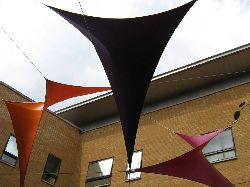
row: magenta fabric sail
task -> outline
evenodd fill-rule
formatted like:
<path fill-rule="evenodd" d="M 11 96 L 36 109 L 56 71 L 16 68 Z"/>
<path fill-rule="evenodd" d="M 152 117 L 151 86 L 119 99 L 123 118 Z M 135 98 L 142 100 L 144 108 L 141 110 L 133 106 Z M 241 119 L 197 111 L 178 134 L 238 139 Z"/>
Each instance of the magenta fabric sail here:
<path fill-rule="evenodd" d="M 122 126 L 129 165 L 131 164 L 138 124 L 145 97 L 156 67 L 163 51 L 173 33 L 183 18 L 196 1 L 194 0 L 184 5 L 169 11 L 153 15 L 143 17 L 122 19 L 106 18 L 100 18 L 77 14 L 51 7 L 50 8 L 60 15 L 76 28 L 92 42 L 103 65 L 111 85 L 119 113 Z"/>
<path fill-rule="evenodd" d="M 216 136 L 226 129 L 232 126 L 229 126 L 225 128 L 222 128 L 213 132 L 201 135 L 187 135 L 175 132 L 178 135 L 187 142 L 193 147 L 194 147 L 194 148 L 203 144 L 205 147 L 206 143 L 207 143 Z"/>
<path fill-rule="evenodd" d="M 141 168 L 139 171 L 147 173 L 152 173 L 171 176 L 182 178 L 194 181 L 214 187 L 233 187 L 234 185 L 226 178 L 215 168 L 208 161 L 204 156 L 202 152 L 202 148 L 206 145 L 202 144 L 201 145 L 186 153 L 174 159 L 151 166 Z"/>
<path fill-rule="evenodd" d="M 213 166 L 205 157 L 202 150 L 207 144 L 211 140 L 226 129 L 232 126 L 231 125 L 212 132 L 201 135 L 186 135 L 174 132 L 190 144 L 194 149 L 178 157 L 168 161 L 158 164 L 140 169 L 140 171 L 147 173 L 152 173 L 166 175 L 173 176 L 190 180 L 202 183 L 210 186 L 217 187 L 230 187 L 235 186 L 227 179 L 215 168 Z"/>

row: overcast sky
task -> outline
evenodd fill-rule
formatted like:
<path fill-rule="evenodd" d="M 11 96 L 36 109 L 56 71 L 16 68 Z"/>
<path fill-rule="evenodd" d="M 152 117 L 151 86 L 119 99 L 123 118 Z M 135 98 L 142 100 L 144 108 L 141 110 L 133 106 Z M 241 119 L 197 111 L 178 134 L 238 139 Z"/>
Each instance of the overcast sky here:
<path fill-rule="evenodd" d="M 89 86 L 108 86 L 109 83 L 101 63 L 91 43 L 76 29 L 58 15 L 37 1 L 33 0 L 0 0 L 0 26 L 2 26 L 27 55 L 43 73 L 47 78 L 58 82 L 74 85 Z M 188 13 L 175 32 L 165 49 L 155 73 L 157 75 L 182 66 L 245 44 L 250 43 L 250 0 L 199 0 Z M 36 101 L 43 101 L 45 93 L 45 80 L 10 40 L 0 28 L 0 80 L 6 83 Z M 143 16 L 162 12 L 180 6 L 190 0 L 81 0 L 84 13 L 88 15 L 102 17 L 114 17 L 118 18 Z M 40 0 L 42 3 L 73 12 L 82 13 L 77 0 Z M 51 109 L 54 110 L 59 108 L 63 105 L 59 105 Z"/>

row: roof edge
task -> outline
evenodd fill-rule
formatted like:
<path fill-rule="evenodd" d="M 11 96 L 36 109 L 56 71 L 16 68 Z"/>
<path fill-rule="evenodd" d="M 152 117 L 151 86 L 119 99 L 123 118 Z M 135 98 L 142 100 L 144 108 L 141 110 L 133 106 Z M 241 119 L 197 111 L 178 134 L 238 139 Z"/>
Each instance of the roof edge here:
<path fill-rule="evenodd" d="M 0 84 L 4 85 L 6 87 L 20 96 L 26 99 L 30 102 L 36 102 L 27 96 L 23 94 L 17 90 L 7 84 L 2 81 L 0 81 Z M 52 110 L 46 109 L 46 111 L 59 119 L 65 122 L 71 126 L 81 131 L 81 128 L 80 128 L 67 120 L 57 115 L 55 114 L 57 113 L 50 111 Z"/>
<path fill-rule="evenodd" d="M 152 81 L 154 81 L 164 77 L 169 76 L 176 73 L 192 68 L 196 66 L 205 64 L 210 62 L 211 61 L 219 59 L 236 53 L 246 50 L 250 48 L 250 43 L 248 43 L 241 46 L 225 51 L 218 54 L 214 55 L 211 56 L 197 61 L 180 67 L 161 74 L 157 75 L 154 77 L 153 77 Z"/>
<path fill-rule="evenodd" d="M 197 61 L 193 63 L 177 68 L 161 74 L 157 75 L 153 77 L 151 82 L 155 81 L 168 76 L 181 72 L 194 67 L 208 63 L 211 61 L 219 59 L 236 53 L 246 50 L 250 48 L 250 43 L 248 43 L 243 45 L 220 53 Z M 95 97 L 78 103 L 55 111 L 56 114 L 60 114 L 74 109 L 88 104 L 102 99 L 113 95 L 113 92 L 111 91 L 109 92 Z"/>
<path fill-rule="evenodd" d="M 6 82 L 0 81 L 0 84 L 4 85 L 6 87 L 17 94 L 26 99 L 30 102 L 36 102 L 30 98 L 17 90 L 5 83 Z"/>

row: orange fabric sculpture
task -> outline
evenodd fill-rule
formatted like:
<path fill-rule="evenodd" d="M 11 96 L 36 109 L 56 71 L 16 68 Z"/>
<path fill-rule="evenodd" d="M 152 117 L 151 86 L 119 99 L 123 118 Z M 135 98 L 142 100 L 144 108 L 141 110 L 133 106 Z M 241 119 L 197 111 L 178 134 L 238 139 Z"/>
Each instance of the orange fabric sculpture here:
<path fill-rule="evenodd" d="M 98 92 L 106 91 L 111 90 L 111 87 L 85 87 L 68 85 L 59 83 L 46 79 L 46 90 L 45 109 L 50 106 L 61 101 L 74 97 L 79 96 L 86 95 Z"/>
<path fill-rule="evenodd" d="M 11 117 L 16 138 L 18 149 L 19 162 L 20 176 L 20 187 L 23 187 L 28 164 L 32 147 L 36 134 L 39 123 L 42 115 L 44 104 L 43 102 L 37 102 L 39 103 L 31 102 L 15 102 L 7 101 L 5 102 Z"/>
<path fill-rule="evenodd" d="M 17 142 L 18 150 L 19 161 L 20 175 L 20 187 L 24 187 L 24 182 L 29 160 L 32 148 L 41 117 L 44 110 L 48 107 L 58 102 L 77 96 L 85 95 L 94 93 L 99 92 L 111 90 L 111 87 L 87 87 L 73 86 L 59 83 L 46 79 L 46 94 L 45 103 L 43 102 L 35 103 L 37 102 L 17 102 L 5 101 L 6 104 L 11 117 L 16 138 Z"/>

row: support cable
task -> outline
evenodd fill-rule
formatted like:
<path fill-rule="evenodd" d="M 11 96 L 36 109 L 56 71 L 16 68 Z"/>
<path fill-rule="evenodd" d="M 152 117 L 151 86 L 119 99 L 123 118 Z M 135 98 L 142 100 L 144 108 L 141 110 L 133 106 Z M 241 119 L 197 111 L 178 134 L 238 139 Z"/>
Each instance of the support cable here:
<path fill-rule="evenodd" d="M 17 43 L 10 35 L 1 25 L 0 27 L 1 29 L 4 33 L 9 39 L 16 47 L 22 54 L 34 67 L 41 75 L 45 78 L 43 75 L 43 73 L 37 68 L 35 64 L 31 59 L 21 48 Z"/>

